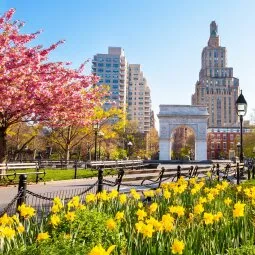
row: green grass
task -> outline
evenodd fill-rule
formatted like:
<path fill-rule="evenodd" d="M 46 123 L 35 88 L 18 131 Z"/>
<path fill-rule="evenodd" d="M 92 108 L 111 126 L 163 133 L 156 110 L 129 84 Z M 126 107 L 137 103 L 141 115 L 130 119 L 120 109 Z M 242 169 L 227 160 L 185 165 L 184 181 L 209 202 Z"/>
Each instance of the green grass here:
<path fill-rule="evenodd" d="M 248 186 L 254 186 L 255 184 L 255 179 L 252 179 L 245 181 L 242 185 L 250 187 Z"/>
<path fill-rule="evenodd" d="M 45 176 L 42 174 L 38 175 L 40 176 L 38 177 L 43 179 L 39 182 L 46 181 L 50 181 L 65 180 L 74 179 L 74 175 L 75 173 L 74 169 L 45 169 Z M 77 169 L 77 179 L 86 178 L 97 177 L 98 173 L 98 171 L 97 170 L 87 169 Z M 27 178 L 29 183 L 35 182 L 36 180 L 36 174 L 30 172 L 34 172 L 36 171 L 32 169 L 28 169 L 26 170 L 17 170 L 16 173 L 27 173 Z M 16 175 L 15 179 L 11 182 L 5 181 L 0 179 L 0 186 L 6 185 L 9 184 L 17 184 L 19 180 L 20 175 Z M 117 173 L 117 171 L 115 170 L 108 170 L 104 172 L 105 176 L 109 175 L 113 175 Z M 14 171 L 9 170 L 8 173 L 13 173 Z M 44 169 L 40 169 L 40 173 L 44 171 Z M 12 180 L 14 176 L 13 176 L 8 177 Z"/>

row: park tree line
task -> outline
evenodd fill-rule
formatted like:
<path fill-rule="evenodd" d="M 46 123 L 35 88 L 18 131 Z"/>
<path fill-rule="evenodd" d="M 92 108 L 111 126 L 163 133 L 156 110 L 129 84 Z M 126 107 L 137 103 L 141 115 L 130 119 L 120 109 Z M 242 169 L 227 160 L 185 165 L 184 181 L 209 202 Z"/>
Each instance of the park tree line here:
<path fill-rule="evenodd" d="M 95 131 L 93 127 L 95 123 L 99 124 L 98 146 L 100 157 L 107 159 L 127 158 L 127 142 L 132 142 L 133 146 L 129 150 L 133 157 L 150 157 L 158 151 L 157 131 L 153 130 L 146 134 L 142 134 L 138 132 L 137 124 L 127 121 L 119 109 L 114 108 L 106 113 L 103 109 L 103 105 L 107 99 L 109 91 L 107 87 L 94 85 L 98 82 L 99 77 L 92 75 L 83 75 L 86 62 L 82 63 L 78 69 L 72 68 L 69 62 L 53 62 L 49 60 L 50 53 L 65 41 L 60 41 L 46 48 L 40 45 L 35 45 L 34 40 L 40 35 L 41 31 L 29 34 L 21 34 L 24 23 L 13 19 L 15 9 L 10 9 L 0 17 L 0 163 L 9 160 L 19 160 L 23 158 L 35 159 L 39 155 L 45 158 L 68 160 L 72 158 L 83 159 L 91 159 L 95 141 Z"/>

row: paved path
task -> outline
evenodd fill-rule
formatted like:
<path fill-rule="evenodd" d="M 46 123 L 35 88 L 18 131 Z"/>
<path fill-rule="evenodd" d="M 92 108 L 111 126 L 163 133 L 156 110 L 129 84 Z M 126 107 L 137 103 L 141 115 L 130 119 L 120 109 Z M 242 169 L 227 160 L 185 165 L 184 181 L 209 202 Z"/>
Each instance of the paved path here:
<path fill-rule="evenodd" d="M 67 190 L 75 188 L 82 188 L 86 185 L 92 184 L 96 182 L 98 178 L 88 178 L 84 179 L 69 180 L 55 181 L 50 181 L 45 183 L 31 184 L 27 185 L 27 189 L 33 192 L 38 193 L 52 192 L 62 190 Z M 0 210 L 4 208 L 12 199 L 17 193 L 18 187 L 16 184 L 15 186 L 11 185 L 13 186 L 4 187 L 0 187 Z"/>
<path fill-rule="evenodd" d="M 31 184 L 27 185 L 27 189 L 33 192 L 38 193 L 54 192 L 57 191 L 74 189 L 81 188 L 85 188 L 87 184 L 88 185 L 92 185 L 93 184 L 97 181 L 97 177 L 92 177 L 94 178 L 79 179 L 73 180 L 51 181 L 45 183 Z M 1 187 L 0 188 L 0 211 L 14 198 L 17 193 L 18 187 L 16 184 L 15 186 Z M 167 168 L 176 169 L 178 165 L 165 165 L 164 166 L 167 170 Z M 108 177 L 105 178 L 105 179 L 113 181 L 116 179 L 116 176 Z M 162 165 L 159 165 L 158 168 L 161 169 Z M 135 176 L 139 176 L 141 174 L 137 175 L 133 175 L 135 178 Z M 189 165 L 185 165 L 185 167 L 191 166 Z M 156 176 L 158 175 L 157 173 Z"/>

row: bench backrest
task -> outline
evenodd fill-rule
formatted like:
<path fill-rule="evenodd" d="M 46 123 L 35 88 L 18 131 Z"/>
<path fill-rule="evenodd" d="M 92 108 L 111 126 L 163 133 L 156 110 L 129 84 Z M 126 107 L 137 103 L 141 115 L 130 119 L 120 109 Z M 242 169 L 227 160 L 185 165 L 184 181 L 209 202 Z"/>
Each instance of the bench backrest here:
<path fill-rule="evenodd" d="M 119 172 L 118 177 L 116 181 L 118 185 L 118 190 L 120 186 L 120 185 L 131 184 L 138 181 L 142 181 L 141 186 L 145 180 L 154 180 L 154 183 L 158 183 L 160 187 L 161 182 L 175 177 L 177 176 L 177 172 L 179 171 L 180 176 L 184 175 L 189 178 L 199 176 L 199 174 L 206 174 L 206 173 L 211 171 L 211 166 L 190 166 L 188 167 L 178 167 L 164 169 L 166 168 L 162 167 L 161 169 L 144 169 L 140 170 L 122 169 Z"/>
<path fill-rule="evenodd" d="M 27 169 L 37 169 L 38 167 L 38 163 L 0 163 L 0 170 L 10 170 Z"/>
<path fill-rule="evenodd" d="M 143 166 L 143 161 L 141 160 L 124 160 L 122 161 L 91 161 L 87 163 L 87 167 L 88 166 L 92 168 L 96 168 L 100 167 L 105 168 L 124 168 L 130 166 L 136 167 Z"/>

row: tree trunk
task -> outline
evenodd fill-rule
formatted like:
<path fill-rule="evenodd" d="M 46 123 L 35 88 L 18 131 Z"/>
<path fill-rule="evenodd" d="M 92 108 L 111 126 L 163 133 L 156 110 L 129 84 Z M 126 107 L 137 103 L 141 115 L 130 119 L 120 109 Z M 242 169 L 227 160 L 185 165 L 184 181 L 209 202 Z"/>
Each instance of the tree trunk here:
<path fill-rule="evenodd" d="M 67 130 L 67 139 L 66 143 L 65 156 L 65 160 L 68 161 L 69 161 L 70 157 L 70 147 L 71 131 L 71 126 L 69 126 Z"/>
<path fill-rule="evenodd" d="M 6 134 L 7 128 L 3 127 L 0 127 L 0 163 L 5 163 L 7 160 L 7 145 Z M 6 170 L 5 169 L 1 169 L 3 170 L 0 170 L 0 174 L 6 174 Z M 2 178 L 0 175 L 0 179 Z"/>
<path fill-rule="evenodd" d="M 7 128 L 5 127 L 0 127 L 0 163 L 3 163 L 7 161 L 7 142 L 6 138 L 7 134 L 6 135 Z"/>
<path fill-rule="evenodd" d="M 68 161 L 69 161 L 70 157 L 70 145 L 68 144 L 66 144 L 65 155 L 65 160 Z"/>

